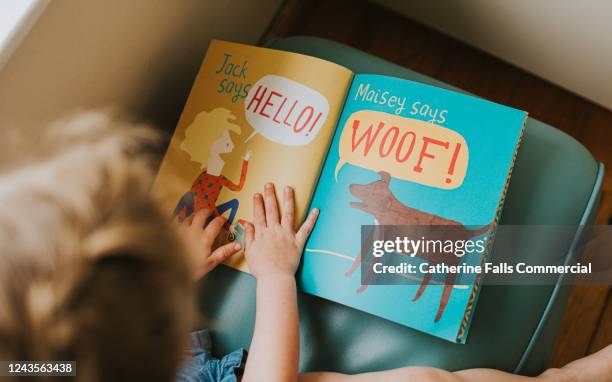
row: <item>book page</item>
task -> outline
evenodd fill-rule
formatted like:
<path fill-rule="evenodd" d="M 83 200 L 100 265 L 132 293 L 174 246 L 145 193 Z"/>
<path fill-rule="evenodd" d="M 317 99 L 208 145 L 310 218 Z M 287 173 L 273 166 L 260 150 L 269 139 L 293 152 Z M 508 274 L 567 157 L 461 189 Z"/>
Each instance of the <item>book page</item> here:
<path fill-rule="evenodd" d="M 262 192 L 265 183 L 274 182 L 280 191 L 286 184 L 296 189 L 296 222 L 302 221 L 333 134 L 353 74 L 350 70 L 333 63 L 312 57 L 286 52 L 214 40 L 209 48 L 171 141 L 154 185 L 154 192 L 170 216 L 181 221 L 202 208 L 209 208 L 226 217 L 230 226 L 226 240 L 242 240 L 244 232 L 244 223 L 252 220 L 252 200 L 254 192 Z M 228 265 L 248 271 L 241 253 L 228 260 Z"/>
<path fill-rule="evenodd" d="M 466 327 L 470 323 L 464 319 L 467 308 L 475 303 L 474 287 L 475 279 L 464 280 L 460 283 L 446 274 L 425 277 L 423 273 L 406 274 L 406 281 L 393 285 L 362 285 L 363 270 L 370 266 L 361 267 L 361 226 L 449 226 L 461 235 L 459 239 L 477 242 L 484 237 L 496 218 L 527 113 L 474 97 L 410 81 L 385 76 L 356 74 L 354 78 L 311 205 L 320 209 L 321 214 L 305 249 L 299 280 L 301 290 L 353 307 L 454 342 L 464 342 Z M 414 257 L 390 253 L 399 262 L 411 263 L 415 266 L 444 264 L 457 266 L 463 264 L 481 264 L 487 243 L 482 241 L 482 248 L 460 258 L 454 253 L 415 253 Z"/>

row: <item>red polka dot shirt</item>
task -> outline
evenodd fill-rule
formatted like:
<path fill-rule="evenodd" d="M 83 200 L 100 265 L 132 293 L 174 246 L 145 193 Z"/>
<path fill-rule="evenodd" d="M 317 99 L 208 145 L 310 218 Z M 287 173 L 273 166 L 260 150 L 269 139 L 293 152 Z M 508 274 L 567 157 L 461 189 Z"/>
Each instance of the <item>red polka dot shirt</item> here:
<path fill-rule="evenodd" d="M 194 213 L 203 208 L 211 209 L 217 217 L 219 215 L 216 209 L 216 202 L 223 187 L 224 186 L 233 191 L 240 191 L 244 185 L 247 173 L 248 161 L 243 160 L 239 184 L 236 184 L 222 175 L 210 175 L 204 170 L 193 183 L 190 191 L 195 193 Z"/>

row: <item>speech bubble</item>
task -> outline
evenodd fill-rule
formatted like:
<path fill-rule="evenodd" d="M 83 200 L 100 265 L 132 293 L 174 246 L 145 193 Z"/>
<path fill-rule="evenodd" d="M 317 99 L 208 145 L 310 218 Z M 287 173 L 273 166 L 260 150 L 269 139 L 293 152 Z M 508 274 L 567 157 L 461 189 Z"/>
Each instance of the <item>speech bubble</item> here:
<path fill-rule="evenodd" d="M 337 181 L 340 169 L 347 163 L 375 171 L 386 171 L 393 177 L 443 189 L 454 189 L 462 184 L 467 170 L 469 155 L 468 146 L 463 136 L 456 132 L 447 128 L 419 120 L 402 117 L 382 112 L 363 110 L 350 115 L 343 127 L 339 147 L 339 160 L 335 170 L 335 176 Z"/>
<path fill-rule="evenodd" d="M 323 95 L 315 90 L 299 83 L 281 76 L 273 75 L 266 75 L 257 81 L 251 88 L 244 102 L 246 119 L 254 129 L 253 133 L 244 141 L 247 142 L 255 136 L 259 134 L 274 142 L 291 146 L 299 146 L 308 144 L 314 139 L 325 122 L 329 111 L 329 103 Z"/>

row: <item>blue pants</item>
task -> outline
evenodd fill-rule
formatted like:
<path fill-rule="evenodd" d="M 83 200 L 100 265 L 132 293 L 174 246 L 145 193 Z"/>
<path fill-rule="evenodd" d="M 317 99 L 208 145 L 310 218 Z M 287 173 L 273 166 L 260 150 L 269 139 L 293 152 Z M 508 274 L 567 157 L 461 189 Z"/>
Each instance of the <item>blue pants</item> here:
<path fill-rule="evenodd" d="M 189 360 L 184 363 L 176 378 L 176 381 L 185 382 L 236 382 L 240 380 L 243 374 L 247 356 L 247 351 L 244 349 L 238 349 L 226 355 L 219 359 L 213 357 L 210 335 L 205 329 L 191 334 L 191 346 L 188 350 Z"/>
<path fill-rule="evenodd" d="M 187 192 L 182 196 L 174 210 L 172 216 L 173 219 L 180 215 L 183 210 L 185 210 L 184 218 L 187 218 L 192 215 L 194 211 L 195 199 L 195 192 Z"/>
<path fill-rule="evenodd" d="M 225 211 L 230 210 L 231 210 L 227 222 L 228 226 L 232 224 L 238 209 L 239 205 L 239 201 L 236 199 L 232 199 L 220 205 L 216 206 L 217 212 L 218 210 L 219 215 L 222 215 Z"/>
<path fill-rule="evenodd" d="M 182 196 L 174 210 L 172 216 L 173 219 L 180 215 L 183 210 L 185 211 L 184 218 L 188 218 L 190 216 L 194 213 L 195 199 L 196 195 L 195 192 L 187 192 Z M 232 224 L 237 212 L 239 205 L 239 201 L 236 199 L 232 199 L 222 204 L 215 207 L 219 215 L 222 215 L 226 211 L 230 210 L 230 214 L 227 222 L 228 226 Z M 206 224 L 215 217 L 211 216 L 207 221 Z"/>

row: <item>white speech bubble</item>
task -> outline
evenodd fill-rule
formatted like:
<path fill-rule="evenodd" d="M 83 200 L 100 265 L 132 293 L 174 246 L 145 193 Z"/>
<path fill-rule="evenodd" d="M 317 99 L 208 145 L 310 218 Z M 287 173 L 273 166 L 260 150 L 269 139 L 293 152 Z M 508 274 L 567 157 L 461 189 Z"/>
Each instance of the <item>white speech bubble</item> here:
<path fill-rule="evenodd" d="M 299 83 L 281 76 L 273 75 L 266 75 L 256 82 L 251 88 L 244 102 L 245 117 L 254 129 L 253 133 L 244 141 L 247 142 L 259 133 L 273 142 L 291 146 L 299 146 L 308 144 L 314 139 L 325 122 L 329 111 L 329 103 L 323 95 L 315 90 Z"/>

